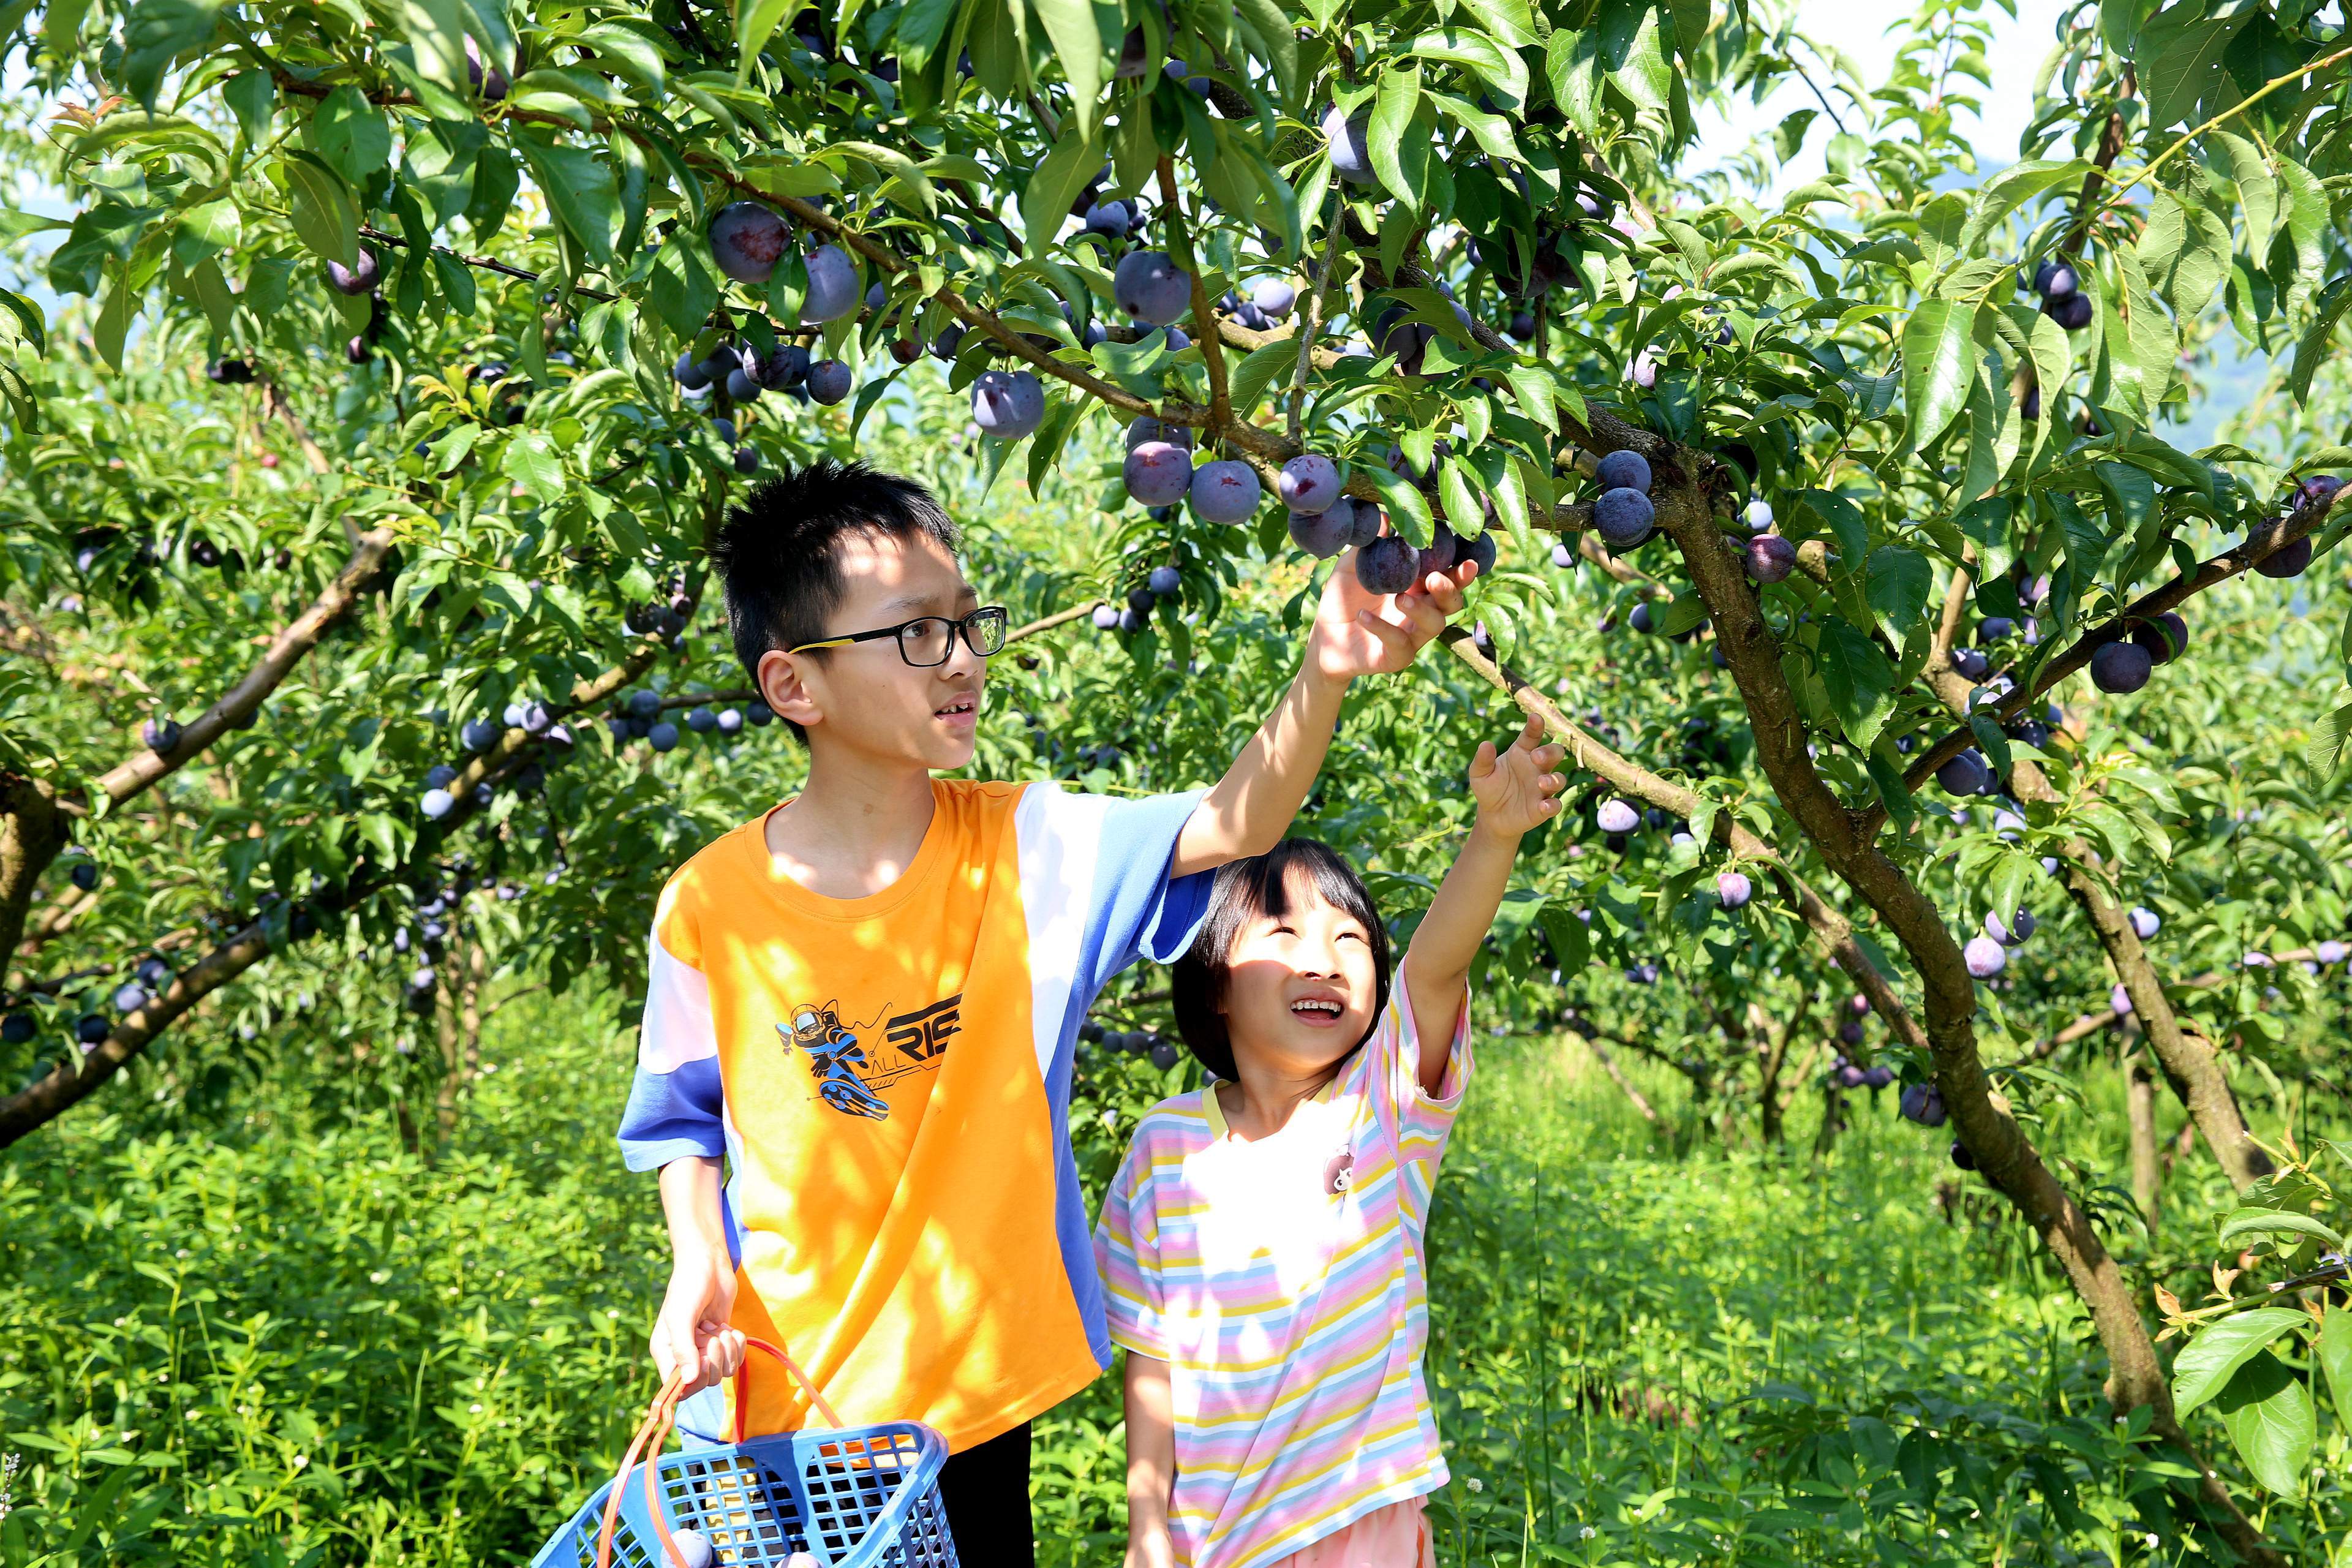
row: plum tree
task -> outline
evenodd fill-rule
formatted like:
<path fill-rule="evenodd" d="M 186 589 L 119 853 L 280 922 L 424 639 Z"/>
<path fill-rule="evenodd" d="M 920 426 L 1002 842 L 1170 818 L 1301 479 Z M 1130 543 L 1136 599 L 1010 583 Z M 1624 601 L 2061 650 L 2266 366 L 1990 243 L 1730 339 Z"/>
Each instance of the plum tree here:
<path fill-rule="evenodd" d="M 992 667 L 1045 731 L 985 740 L 992 776 L 1077 776 L 1078 740 L 1151 732 L 1118 760 L 1122 788 L 1204 777 L 1319 574 L 1349 570 L 1368 594 L 1408 589 L 1423 552 L 1479 566 L 1469 611 L 1414 678 L 1354 699 L 1324 812 L 1379 868 L 1421 872 L 1454 825 L 1438 761 L 1500 713 L 1535 718 L 1571 754 L 1577 797 L 1633 811 L 1612 854 L 1576 823 L 1531 843 L 1522 878 L 1552 963 L 1504 960 L 1511 1002 L 1655 1009 L 1745 987 L 1798 1022 L 1800 990 L 1871 997 L 1869 1060 L 1934 1093 L 1980 1175 L 2079 1301 L 2114 1407 L 2182 1460 L 2164 1531 L 2244 1559 L 2268 1548 L 2175 1399 L 2116 1230 L 2085 1210 L 2099 1173 L 2042 1156 L 2050 1079 L 2011 1069 L 2123 983 L 2157 1089 L 2177 1095 L 2232 1194 L 2268 1172 L 2231 1075 L 2291 1061 L 2315 976 L 2242 962 L 2342 935 L 2331 821 L 2352 705 L 2328 680 L 2340 593 L 2342 379 L 2341 44 L 2309 7 L 2107 7 L 2056 35 L 2016 163 L 1988 174 L 1959 112 L 1989 35 L 1965 2 L 1899 26 L 1900 68 L 1730 167 L 1691 172 L 1697 112 L 1731 92 L 1804 86 L 1779 21 L 1728 7 L 1222 8 L 929 6 L 615 12 L 515 0 L 341 14 L 280 1 L 72 7 L 37 1 L 7 20 L 8 150 L 49 204 L 0 226 L 0 478 L 16 527 L 0 563 L 11 645 L 91 679 L 0 682 L 0 936 L 17 968 L 1 1017 L 44 975 L 99 970 L 0 1059 L 0 1142 L 97 1098 L 128 1107 L 196 1080 L 173 1050 L 290 1006 L 295 974 L 381 975 L 384 1014 L 349 1003 L 349 1039 L 420 1026 L 400 994 L 425 946 L 433 1018 L 459 1013 L 446 954 L 483 942 L 514 981 L 633 991 L 658 873 L 796 777 L 729 664 L 703 547 L 748 472 L 823 453 L 876 455 L 931 482 L 967 526 L 973 581 L 1041 631 L 1124 630 Z M 2225 332 L 2270 365 L 2261 420 L 2191 440 Z M 1977 937 L 1937 911 L 2042 910 L 2034 958 L 1976 984 Z M 418 913 L 464 861 L 513 898 L 484 921 Z M 102 1004 L 167 934 L 189 958 L 132 1017 Z M 730 743 L 680 746 L 678 712 L 745 715 Z M 1187 456 L 1147 495 L 1127 465 L 1153 441 Z M 581 834 L 599 846 L 599 877 L 541 880 Z M 1828 173 L 1767 196 L 1809 130 Z M 2159 954 L 2131 909 L 2173 910 Z M 541 703 L 547 726 L 499 721 L 509 701 Z M 1174 566 L 1181 604 L 1137 582 Z M 2136 657 L 2140 697 L 2107 700 Z"/>

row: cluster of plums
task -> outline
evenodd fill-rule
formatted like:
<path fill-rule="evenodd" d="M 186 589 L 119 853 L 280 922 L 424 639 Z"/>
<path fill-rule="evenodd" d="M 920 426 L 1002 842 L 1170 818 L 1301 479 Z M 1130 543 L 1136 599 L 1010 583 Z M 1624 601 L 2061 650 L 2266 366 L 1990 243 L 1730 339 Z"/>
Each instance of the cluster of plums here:
<path fill-rule="evenodd" d="M 107 982 L 100 981 L 96 994 L 107 996 L 115 1016 L 128 1016 L 167 990 L 174 980 L 173 971 L 160 954 L 152 953 L 133 965 L 131 977 L 115 984 L 110 994 L 103 989 Z M 0 1043 L 16 1047 L 33 1040 L 41 1027 L 37 1013 L 21 1005 L 0 1016 Z M 74 1037 L 86 1053 L 106 1040 L 113 1026 L 105 1014 L 95 1010 L 83 1013 L 73 1024 Z"/>
<path fill-rule="evenodd" d="M 1078 1037 L 1085 1044 L 1101 1046 L 1110 1052 L 1147 1055 L 1155 1068 L 1164 1070 L 1173 1067 L 1180 1058 L 1179 1048 L 1174 1042 L 1154 1032 L 1112 1030 L 1089 1018 L 1079 1026 Z"/>
<path fill-rule="evenodd" d="M 1238 459 L 1217 459 L 1194 467 L 1191 430 L 1144 415 L 1131 423 L 1126 436 L 1127 454 L 1122 466 L 1122 479 L 1130 497 L 1148 507 L 1164 507 L 1189 499 L 1195 513 L 1207 522 L 1230 524 L 1244 521 L 1255 511 L 1264 493 L 1256 471 Z M 1309 475 L 1324 487 L 1308 497 L 1327 508 L 1338 498 L 1339 474 L 1327 458 L 1301 458 L 1283 471 L 1286 490 L 1302 482 L 1292 470 Z"/>
<path fill-rule="evenodd" d="M 2041 309 L 2068 332 L 2079 331 L 2090 325 L 2095 309 L 2090 296 L 2080 289 L 2080 278 L 2072 264 L 2053 258 L 2042 260 L 2030 274 L 2021 271 L 2018 281 L 2021 290 L 2035 293 L 2042 300 Z"/>
<path fill-rule="evenodd" d="M 662 717 L 666 700 L 655 690 L 642 688 L 632 690 L 615 710 L 606 715 L 607 729 L 617 744 L 643 739 L 658 753 L 675 750 L 682 736 L 679 723 Z M 733 738 L 746 727 L 763 728 L 773 721 L 774 714 L 764 700 L 754 699 L 740 708 L 730 706 L 716 708 L 699 702 L 683 709 L 684 731 L 693 733 Z"/>
<path fill-rule="evenodd" d="M 1174 565 L 1163 563 L 1151 568 L 1144 584 L 1129 591 L 1123 607 L 1105 604 L 1095 606 L 1091 621 L 1097 630 L 1132 635 L 1143 631 L 1160 601 L 1175 599 L 1181 591 L 1181 574 Z"/>
<path fill-rule="evenodd" d="M 491 749 L 508 730 L 518 729 L 544 744 L 544 756 L 554 762 L 568 757 L 575 742 L 572 731 L 542 700 L 509 702 L 499 721 L 483 717 L 467 721 L 459 728 L 459 745 L 467 755 L 478 755 Z M 428 820 L 439 820 L 450 815 L 459 802 L 453 787 L 458 783 L 460 769 L 446 763 L 436 765 L 425 773 L 425 788 L 419 803 Z M 543 782 L 544 771 L 535 761 L 518 770 L 509 782 L 518 789 L 530 791 Z M 495 797 L 495 788 L 488 779 L 476 783 L 472 794 L 477 805 L 488 806 Z"/>

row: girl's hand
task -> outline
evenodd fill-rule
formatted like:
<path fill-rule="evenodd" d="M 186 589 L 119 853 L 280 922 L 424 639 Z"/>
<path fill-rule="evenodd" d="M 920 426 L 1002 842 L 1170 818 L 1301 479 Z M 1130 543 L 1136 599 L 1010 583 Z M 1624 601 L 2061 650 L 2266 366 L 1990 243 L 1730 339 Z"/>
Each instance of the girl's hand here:
<path fill-rule="evenodd" d="M 1123 1568 L 1174 1568 L 1172 1543 L 1169 1531 L 1163 1521 L 1131 1530 Z"/>
<path fill-rule="evenodd" d="M 1492 742 L 1482 742 L 1468 769 L 1468 783 L 1478 807 L 1478 826 L 1516 838 L 1556 816 L 1566 780 L 1556 770 L 1566 757 L 1563 746 L 1541 742 L 1542 721 L 1531 717 L 1517 740 L 1499 755 Z"/>

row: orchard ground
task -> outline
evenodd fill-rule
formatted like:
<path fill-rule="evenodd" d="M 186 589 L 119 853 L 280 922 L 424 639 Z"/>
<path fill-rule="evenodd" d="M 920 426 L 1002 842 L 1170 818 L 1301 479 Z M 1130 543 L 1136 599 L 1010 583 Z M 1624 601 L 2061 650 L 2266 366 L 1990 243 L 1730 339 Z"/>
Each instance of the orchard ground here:
<path fill-rule="evenodd" d="M 651 1382 L 642 1342 L 666 1263 L 650 1186 L 623 1173 L 610 1141 L 633 1047 L 631 1035 L 579 1024 L 590 1010 L 532 994 L 490 1019 L 475 1105 L 436 1163 L 408 1153 L 390 1111 L 345 1108 L 331 1041 L 292 1055 L 292 1070 L 222 1105 L 217 1135 L 193 1139 L 135 1102 L 64 1124 L 40 1157 L 0 1165 L 0 1432 L 46 1478 L 0 1527 L 7 1563 L 519 1563 L 614 1463 Z M 1661 1120 L 1646 1122 L 1576 1035 L 1496 1035 L 1481 1007 L 1481 1075 L 1446 1168 L 1432 1226 L 1432 1373 L 1454 1481 L 1436 1503 L 1441 1563 L 2183 1563 L 2179 1543 L 2116 1529 L 2165 1462 L 2116 1438 L 2080 1310 L 2017 1226 L 1879 1096 L 1850 1097 L 1851 1129 L 1813 1157 L 1820 1091 L 1797 1096 L 1787 1155 L 1722 1152 L 1672 1070 L 1636 1060 L 1625 1071 Z M 1117 1381 L 1108 1377 L 1040 1423 L 1034 1496 L 1048 1563 L 1112 1563 L 1124 1539 Z M 1192 1072 L 1097 1055 L 1090 1077 L 1107 1115 L 1079 1131 L 1090 1197 L 1111 1170 L 1135 1110 Z M 2337 1436 L 2305 1500 L 2271 1503 L 2264 1529 L 2314 1563 L 2342 1536 L 2344 1444 Z M 2112 1167 L 2121 1080 L 2092 1069 L 2083 1112 L 2053 1119 L 2055 1151 Z M 2221 1200 L 2209 1163 L 2181 1161 L 2165 1195 L 2192 1210 Z M 2196 1251 L 2155 1251 L 2125 1216 L 2111 1239 L 2128 1260 L 2194 1270 Z"/>

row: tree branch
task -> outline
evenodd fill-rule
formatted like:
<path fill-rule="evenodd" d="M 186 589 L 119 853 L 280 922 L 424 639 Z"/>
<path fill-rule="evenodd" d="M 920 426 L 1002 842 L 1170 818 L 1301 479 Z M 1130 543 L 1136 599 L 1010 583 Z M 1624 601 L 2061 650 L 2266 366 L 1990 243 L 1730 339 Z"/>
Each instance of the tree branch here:
<path fill-rule="evenodd" d="M 362 533 L 349 560 L 336 576 L 304 612 L 278 634 L 259 661 L 229 690 L 184 727 L 176 743 L 166 753 L 146 749 L 112 769 L 97 780 L 97 791 L 117 807 L 202 752 L 226 731 L 255 712 L 332 625 L 344 616 L 380 571 L 394 542 L 389 526 Z"/>
<path fill-rule="evenodd" d="M 2195 572 L 2179 575 L 2128 605 L 2112 625 L 2154 619 L 2200 594 L 2251 568 L 2281 549 L 2313 533 L 2335 503 L 2333 498 L 2323 503 L 2298 505 L 2284 516 L 2252 530 L 2241 544 L 2200 564 Z M 2096 629 L 2079 637 L 2069 648 L 2042 666 L 2039 673 L 1984 710 L 1999 723 L 2007 723 L 2063 679 L 2087 666 L 2101 642 Z M 1974 742 L 1971 733 L 1964 725 L 1947 733 L 1916 760 L 1904 774 L 1906 786 L 1916 793 L 1942 765 Z M 1874 837 L 1886 817 L 1883 805 L 1874 805 L 1858 816 L 1857 826 L 1864 838 Z"/>
<path fill-rule="evenodd" d="M 432 254 L 447 258 L 467 267 L 531 283 L 540 281 L 542 274 L 485 257 L 467 255 L 446 246 L 433 244 L 427 247 Z M 362 224 L 358 230 L 360 236 L 376 244 L 403 248 L 410 247 L 406 238 Z M 600 302 L 613 302 L 618 296 L 574 284 L 569 292 Z"/>

